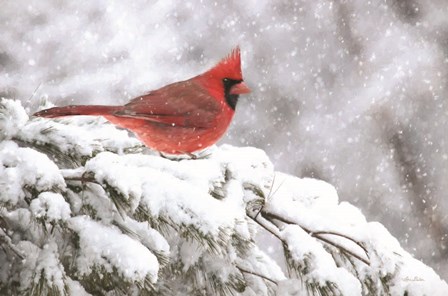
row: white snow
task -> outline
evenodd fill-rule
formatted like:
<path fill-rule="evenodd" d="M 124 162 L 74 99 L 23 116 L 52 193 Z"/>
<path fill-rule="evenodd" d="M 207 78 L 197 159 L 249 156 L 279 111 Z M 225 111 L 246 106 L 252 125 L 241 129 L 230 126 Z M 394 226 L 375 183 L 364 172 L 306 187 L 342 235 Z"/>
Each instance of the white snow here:
<path fill-rule="evenodd" d="M 95 174 L 95 179 L 101 183 L 106 182 L 123 193 L 131 204 L 131 210 L 135 210 L 140 205 L 144 206 L 156 217 L 168 217 L 177 224 L 188 225 L 193 225 L 203 232 L 218 235 L 223 229 L 235 227 L 236 222 L 244 219 L 245 211 L 243 199 L 245 194 L 241 189 L 242 185 L 251 180 L 256 180 L 253 184 L 258 185 L 268 182 L 273 172 L 267 168 L 272 167 L 265 154 L 256 149 L 251 148 L 237 149 L 243 151 L 234 166 L 228 164 L 235 156 L 235 148 L 226 147 L 212 155 L 210 160 L 187 160 L 180 162 L 175 162 L 155 156 L 147 155 L 119 155 L 107 152 L 101 153 L 86 163 L 86 172 L 91 172 Z M 223 200 L 218 200 L 211 197 L 209 192 L 213 187 L 223 182 L 224 172 L 227 168 L 232 177 L 237 179 L 239 191 Z M 230 182 L 225 191 L 231 192 L 233 187 Z M 242 172 L 244 177 L 237 178 Z M 245 167 L 244 171 L 237 166 Z M 266 189 L 268 184 L 263 185 Z M 108 168 L 114 166 L 113 170 Z M 246 157 L 251 154 L 251 158 Z"/>
<path fill-rule="evenodd" d="M 304 281 L 312 279 L 324 287 L 329 282 L 335 283 L 343 295 L 361 295 L 361 285 L 358 279 L 344 268 L 337 267 L 332 257 L 315 238 L 311 237 L 300 227 L 296 225 L 288 225 L 280 232 L 283 239 L 288 246 L 288 249 L 293 259 L 297 262 L 306 262 L 308 271 L 308 273 L 304 275 Z"/>
<path fill-rule="evenodd" d="M 304 229 L 312 233 L 325 232 L 330 234 L 320 234 L 326 238 L 369 261 L 369 266 L 357 260 L 356 264 L 362 272 L 357 274 L 362 278 L 371 277 L 374 270 L 383 276 L 395 274 L 390 284 L 397 295 L 406 291 L 411 295 L 445 295 L 448 291 L 448 285 L 430 268 L 414 258 L 408 253 L 403 250 L 396 238 L 391 235 L 382 224 L 375 222 L 368 222 L 358 209 L 346 202 L 338 203 L 338 198 L 335 190 L 331 185 L 322 181 L 310 179 L 300 179 L 286 175 L 277 173 L 270 201 L 266 206 L 267 211 L 284 217 L 297 224 L 286 225 L 280 233 L 285 241 L 290 242 L 289 249 L 296 262 L 302 262 L 305 258 L 311 262 L 311 272 L 304 277 L 314 277 L 318 279 L 327 280 L 337 283 L 344 295 L 361 295 L 359 281 L 345 270 L 337 267 L 328 252 L 322 248 L 322 242 L 306 233 Z M 364 250 L 349 239 L 340 236 L 345 235 L 354 240 L 361 243 L 367 250 L 367 255 Z M 291 282 L 287 282 L 282 289 L 287 289 Z"/>
<path fill-rule="evenodd" d="M 80 283 L 69 278 L 66 279 L 66 280 L 70 295 L 89 296 L 92 294 L 87 293 Z"/>
<path fill-rule="evenodd" d="M 65 273 L 59 258 L 58 248 L 57 243 L 53 242 L 44 245 L 39 254 L 39 258 L 37 258 L 36 263 L 35 274 L 37 275 L 34 279 L 35 282 L 40 279 L 39 275 L 43 274 L 44 280 L 50 280 L 50 285 L 57 287 L 59 291 L 64 291 L 64 285 Z"/>
<path fill-rule="evenodd" d="M 31 285 L 37 286 L 39 281 L 44 281 L 50 287 L 54 287 L 61 293 L 65 290 L 64 286 L 65 274 L 64 270 L 59 260 L 58 248 L 55 242 L 50 242 L 41 248 L 27 241 L 22 241 L 18 243 L 18 247 L 26 254 L 26 258 L 23 262 L 24 267 L 20 273 L 20 279 L 21 289 L 23 290 L 27 288 Z M 50 292 L 47 290 L 42 290 L 43 293 Z"/>
<path fill-rule="evenodd" d="M 308 178 L 303 179 L 280 173 L 276 173 L 276 178 L 269 197 L 269 202 L 267 209 L 284 216 L 292 219 L 301 225 L 315 232 L 328 230 L 334 228 L 348 232 L 355 236 L 362 235 L 362 231 L 358 231 L 357 227 L 366 223 L 366 219 L 362 214 L 359 209 L 346 202 L 339 203 L 339 199 L 336 191 L 334 187 L 324 181 Z M 320 216 L 316 221 L 316 214 Z"/>
<path fill-rule="evenodd" d="M 70 209 L 70 205 L 66 202 L 64 198 L 61 194 L 50 192 L 44 192 L 39 194 L 39 196 L 30 203 L 30 209 L 33 214 L 36 218 L 44 218 L 50 222 L 56 222 L 60 220 L 64 221 L 68 219 L 71 213 Z"/>
<path fill-rule="evenodd" d="M 95 118 L 82 116 L 65 119 L 61 119 L 51 120 L 39 118 L 32 121 L 32 122 L 21 129 L 18 135 L 22 140 L 27 141 L 31 139 L 37 140 L 41 144 L 49 143 L 56 144 L 63 153 L 69 154 L 78 154 L 90 156 L 96 152 L 108 150 L 116 152 L 121 152 L 126 148 L 131 148 L 141 146 L 141 143 L 136 139 L 128 136 L 128 132 L 124 130 L 118 130 L 101 118 Z M 72 124 L 86 127 L 81 130 L 73 127 Z M 51 133 L 48 131 L 57 131 Z"/>
<path fill-rule="evenodd" d="M 49 159 L 46 155 L 29 148 L 24 148 L 20 147 L 14 142 L 8 140 L 0 142 L 0 188 L 3 188 L 0 192 L 0 201 L 9 204 L 15 204 L 23 201 L 27 194 L 26 187 L 35 187 L 38 191 L 53 190 L 61 190 L 66 187 L 64 180 L 56 164 Z"/>
<path fill-rule="evenodd" d="M 137 241 L 120 232 L 117 228 L 104 225 L 99 222 L 94 221 L 84 216 L 70 218 L 68 221 L 69 227 L 78 233 L 80 241 L 81 254 L 77 257 L 80 275 L 91 273 L 93 268 L 104 267 L 107 272 L 113 272 L 114 267 L 119 274 L 130 282 L 137 281 L 144 281 L 147 276 L 152 282 L 156 282 L 159 268 L 159 264 L 155 256 L 145 247 Z"/>
<path fill-rule="evenodd" d="M 124 222 L 129 229 L 134 232 L 144 246 L 148 248 L 153 252 L 155 251 L 166 256 L 169 256 L 170 248 L 169 244 L 166 240 L 160 233 L 155 230 L 151 228 L 148 222 L 138 222 L 134 220 L 127 217 Z"/>
<path fill-rule="evenodd" d="M 21 106 L 21 102 L 14 100 L 8 100 L 4 98 L 0 98 L 0 104 L 2 107 L 0 110 L 0 141 L 12 138 L 25 124 L 29 118 L 25 110 Z"/>

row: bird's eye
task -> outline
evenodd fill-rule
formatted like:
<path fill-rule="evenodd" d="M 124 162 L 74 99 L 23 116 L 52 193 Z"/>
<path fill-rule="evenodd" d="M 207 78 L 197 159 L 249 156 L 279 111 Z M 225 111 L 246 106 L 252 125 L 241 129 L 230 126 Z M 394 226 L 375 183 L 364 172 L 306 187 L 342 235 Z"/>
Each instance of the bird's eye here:
<path fill-rule="evenodd" d="M 223 81 L 224 82 L 228 82 L 230 80 L 228 78 L 224 78 Z"/>

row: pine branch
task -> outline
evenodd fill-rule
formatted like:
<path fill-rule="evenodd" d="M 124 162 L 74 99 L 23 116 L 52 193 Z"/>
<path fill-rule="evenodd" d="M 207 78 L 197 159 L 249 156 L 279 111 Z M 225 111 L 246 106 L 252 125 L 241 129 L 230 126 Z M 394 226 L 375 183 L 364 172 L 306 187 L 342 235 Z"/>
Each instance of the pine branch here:
<path fill-rule="evenodd" d="M 266 276 L 261 274 L 254 271 L 250 271 L 246 269 L 241 267 L 242 266 L 237 266 L 235 267 L 243 273 L 245 273 L 253 275 L 259 277 L 276 285 L 278 285 L 278 282 Z"/>
<path fill-rule="evenodd" d="M 326 235 L 324 234 L 339 236 L 351 241 L 363 249 L 368 259 L 370 259 L 370 257 L 367 248 L 360 242 L 354 239 L 347 235 L 333 231 L 318 231 L 314 232 L 312 231 L 311 230 L 310 235 L 316 237 L 316 236 L 320 237 L 322 235 Z M 369 264 L 368 264 L 365 262 L 367 265 L 371 265 Z"/>
<path fill-rule="evenodd" d="M 126 134 L 104 125 L 97 120 L 67 119 L 52 124 L 40 119 L 27 122 L 27 115 L 18 102 L 0 100 L 0 128 L 5 127 L 5 142 L 0 142 L 0 177 L 6 177 L 5 193 L 1 193 L 0 232 L 0 259 L 6 261 L 1 265 L 0 295 L 63 295 L 79 288 L 96 295 L 179 295 L 236 295 L 244 291 L 274 294 L 289 288 L 312 295 L 341 295 L 362 284 L 358 294 L 373 295 L 391 294 L 391 287 L 399 291 L 399 278 L 417 264 L 405 251 L 395 246 L 389 250 L 376 241 L 391 235 L 381 227 L 371 232 L 375 238 L 367 244 L 337 229 L 313 229 L 296 221 L 293 210 L 287 216 L 274 212 L 276 206 L 300 204 L 305 200 L 297 197 L 312 195 L 321 202 L 327 198 L 322 193 L 329 185 L 307 179 L 299 180 L 285 175 L 281 182 L 275 182 L 277 175 L 264 152 L 251 148 L 224 147 L 205 159 L 178 162 L 147 155 L 139 155 L 145 148 L 128 138 Z M 276 261 L 257 246 L 256 232 L 261 228 L 281 243 L 288 273 L 286 277 Z M 428 284 L 441 282 L 422 264 Z M 58 192 L 57 198 L 40 199 L 43 192 Z M 100 131 L 107 131 L 107 140 L 98 138 Z M 334 210 L 338 210 L 337 199 L 334 195 Z M 281 194 L 282 198 L 274 200 L 273 196 Z M 321 213 L 315 213 L 316 224 Z M 285 180 L 292 181 L 283 188 Z M 77 167 L 67 171 L 64 167 Z M 205 172 L 196 173 L 198 167 Z M 48 157 L 35 151 L 43 151 Z M 407 290 L 413 284 L 406 283 Z M 382 266 L 382 259 L 388 261 Z"/>
<path fill-rule="evenodd" d="M 118 227 L 122 232 L 137 240 L 142 241 L 144 238 L 138 234 L 126 225 L 123 223 L 116 220 L 112 221 L 112 225 L 114 225 Z M 170 260 L 168 254 L 160 252 L 160 251 L 152 249 L 148 247 L 152 253 L 156 256 L 162 268 L 169 264 Z"/>
<path fill-rule="evenodd" d="M 100 185 L 102 185 L 92 177 L 90 176 L 83 176 L 85 175 L 78 177 L 64 177 L 64 180 L 67 181 L 78 181 L 82 183 L 94 183 Z"/>
<path fill-rule="evenodd" d="M 58 146 L 51 143 L 32 142 L 18 137 L 15 137 L 12 139 L 22 147 L 29 147 L 34 149 L 46 155 L 56 163 L 62 166 L 62 165 L 68 168 L 75 168 L 81 166 L 81 164 L 85 162 L 85 158 L 80 160 L 74 153 L 67 153 L 62 151 Z M 42 130 L 41 133 L 44 134 L 49 133 L 54 131 L 52 127 Z"/>
<path fill-rule="evenodd" d="M 322 235 L 326 234 L 330 234 L 338 236 L 343 237 L 353 242 L 361 248 L 362 248 L 368 259 L 369 257 L 368 252 L 366 248 L 359 242 L 349 236 L 332 231 L 324 231 L 314 232 L 302 226 L 295 222 L 271 212 L 262 211 L 262 215 L 269 219 L 275 219 L 283 222 L 287 224 L 291 224 L 296 225 L 302 228 L 306 232 L 310 235 L 337 248 L 354 257 L 361 261 L 367 265 L 370 265 L 370 261 L 364 258 L 343 246 L 322 236 Z"/>
<path fill-rule="evenodd" d="M 15 245 L 13 244 L 11 239 L 9 235 L 1 228 L 0 229 L 0 244 L 5 250 L 11 250 L 16 256 L 22 260 L 26 257 L 25 256 L 21 250 Z"/>
<path fill-rule="evenodd" d="M 267 224 L 267 222 L 272 223 L 271 221 L 263 219 L 263 218 L 260 219 L 261 216 L 259 214 L 261 211 L 262 210 L 258 211 L 256 215 L 252 215 L 248 213 L 247 212 L 247 216 L 255 222 L 264 229 L 270 233 L 278 239 L 283 242 L 283 240 L 279 233 L 277 228 L 270 226 L 272 225 Z"/>

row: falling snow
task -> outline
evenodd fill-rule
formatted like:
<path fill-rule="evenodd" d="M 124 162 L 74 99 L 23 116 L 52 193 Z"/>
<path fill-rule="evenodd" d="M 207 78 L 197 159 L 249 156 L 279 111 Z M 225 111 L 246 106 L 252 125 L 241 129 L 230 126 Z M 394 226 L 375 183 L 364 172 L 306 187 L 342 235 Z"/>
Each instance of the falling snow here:
<path fill-rule="evenodd" d="M 122 104 L 142 92 L 195 75 L 209 67 L 238 43 L 242 48 L 243 71 L 246 81 L 253 91 L 247 99 L 241 99 L 231 129 L 221 142 L 241 146 L 252 146 L 265 150 L 278 169 L 297 176 L 323 179 L 336 186 L 340 199 L 358 206 L 369 220 L 376 220 L 385 225 L 405 249 L 434 268 L 443 278 L 448 279 L 448 181 L 448 102 L 448 53 L 447 49 L 448 7 L 444 0 L 384 1 L 380 0 L 330 1 L 246 1 L 184 2 L 166 1 L 150 2 L 88 1 L 84 2 L 30 1 L 4 1 L 0 13 L 0 97 L 20 100 L 27 110 L 10 108 L 18 122 L 14 127 L 4 121 L 0 134 L 2 158 L 21 170 L 33 171 L 33 165 L 23 161 L 31 158 L 46 164 L 50 173 L 57 171 L 48 159 L 36 158 L 34 153 L 9 141 L 25 124 L 29 115 L 47 100 L 56 105 L 71 103 Z M 66 152 L 91 153 L 91 135 L 67 127 L 51 141 L 63 143 L 67 138 Z M 127 137 L 127 132 L 105 126 L 94 142 L 108 151 L 117 152 L 137 140 Z M 35 205 L 36 215 L 54 215 L 55 219 L 66 219 L 63 204 L 47 207 L 44 195 Z M 46 187 L 45 176 L 34 175 L 35 179 L 24 179 L 19 182 L 39 182 Z M 28 124 L 22 131 L 24 137 L 31 137 L 34 127 Z M 3 175 L 0 184 L 10 183 L 11 175 Z M 51 246 L 42 256 L 55 257 Z M 120 143 L 109 140 L 121 135 Z M 52 122 L 54 129 L 65 123 Z M 60 178 L 54 186 L 64 186 Z M 72 119 L 80 124 L 85 120 Z M 7 195 L 0 193 L 0 200 Z"/>

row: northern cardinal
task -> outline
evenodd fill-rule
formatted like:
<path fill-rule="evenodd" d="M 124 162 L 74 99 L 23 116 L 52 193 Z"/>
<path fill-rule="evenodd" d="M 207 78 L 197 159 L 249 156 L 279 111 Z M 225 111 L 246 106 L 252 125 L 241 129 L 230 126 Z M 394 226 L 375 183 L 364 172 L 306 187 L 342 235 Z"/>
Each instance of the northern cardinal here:
<path fill-rule="evenodd" d="M 89 115 L 102 116 L 115 125 L 130 130 L 147 146 L 160 152 L 172 154 L 187 154 L 207 148 L 217 142 L 223 135 L 230 124 L 240 94 L 250 93 L 250 90 L 243 81 L 239 46 L 214 67 L 204 73 L 187 80 L 173 83 L 156 90 L 150 91 L 133 99 L 123 106 L 81 105 L 73 105 L 62 107 L 56 107 L 36 112 L 34 116 L 50 118 L 75 115 Z"/>

